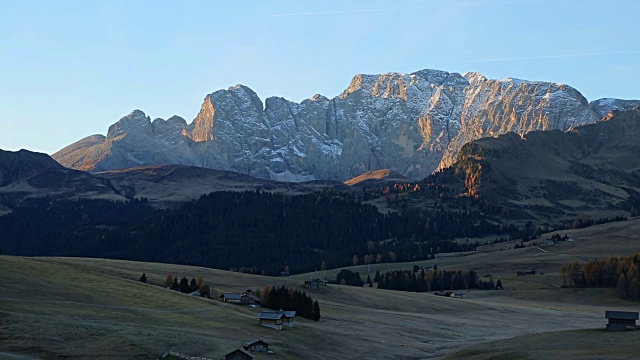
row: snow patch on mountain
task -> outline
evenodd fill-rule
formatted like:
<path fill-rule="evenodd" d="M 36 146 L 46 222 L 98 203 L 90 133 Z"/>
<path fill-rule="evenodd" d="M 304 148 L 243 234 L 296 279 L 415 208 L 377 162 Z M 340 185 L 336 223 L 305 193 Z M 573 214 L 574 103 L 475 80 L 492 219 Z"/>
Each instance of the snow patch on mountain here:
<path fill-rule="evenodd" d="M 568 129 L 597 121 L 612 110 L 638 106 L 640 102 L 611 99 L 601 99 L 590 104 L 578 91 L 567 85 L 547 82 L 533 82 L 511 78 L 492 80 L 473 72 L 462 74 L 426 69 L 409 74 L 393 73 L 377 75 L 356 74 L 342 94 L 330 99 L 318 94 L 299 103 L 279 97 L 269 97 L 264 102 L 248 87 L 240 85 L 206 95 L 198 116 L 189 124 L 180 117 L 152 120 L 141 111 L 136 110 L 110 127 L 106 138 L 94 137 L 84 139 L 60 151 L 52 156 L 65 166 L 95 171 L 107 170 L 141 165 L 172 164 L 192 165 L 239 172 L 262 178 L 291 181 L 322 179 L 343 181 L 372 170 L 391 169 L 413 179 L 423 178 L 435 170 L 450 165 L 461 147 L 468 141 L 514 131 L 521 135 L 534 130 Z"/>

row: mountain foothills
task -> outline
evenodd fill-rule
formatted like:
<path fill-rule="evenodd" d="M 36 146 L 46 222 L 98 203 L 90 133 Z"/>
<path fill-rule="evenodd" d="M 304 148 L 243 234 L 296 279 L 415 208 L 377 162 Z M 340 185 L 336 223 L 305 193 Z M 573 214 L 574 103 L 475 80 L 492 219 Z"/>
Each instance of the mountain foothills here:
<path fill-rule="evenodd" d="M 93 173 L 65 168 L 47 155 L 24 150 L 13 152 L 0 150 L 0 215 L 18 207 L 29 206 L 40 202 L 40 198 L 47 198 L 53 201 L 66 200 L 105 200 L 123 202 L 136 198 L 143 198 L 156 208 L 174 207 L 183 202 L 194 200 L 204 194 L 217 191 L 264 191 L 291 194 L 303 194 L 331 187 L 347 189 L 347 185 L 329 181 L 313 181 L 296 183 L 259 179 L 235 172 L 179 165 L 165 165 L 140 167 Z"/>
<path fill-rule="evenodd" d="M 605 216 L 615 210 L 628 212 L 636 216 L 640 207 L 640 112 L 640 107 L 633 110 L 612 112 L 599 123 L 574 128 L 567 132 L 556 131 L 532 132 L 521 136 L 511 133 L 495 138 L 480 139 L 464 145 L 457 158 L 457 163 L 449 170 L 465 175 L 465 190 L 469 194 L 501 206 L 484 209 L 490 213 L 500 212 L 501 217 L 532 220 L 539 223 L 547 223 L 582 215 L 593 217 Z"/>
<path fill-rule="evenodd" d="M 462 148 L 454 164 L 417 182 L 411 181 L 392 171 L 372 172 L 347 182 L 354 187 L 328 182 L 280 183 L 269 180 L 253 180 L 245 175 L 215 170 L 172 165 L 131 169 L 91 174 L 62 167 L 46 155 L 24 151 L 0 153 L 3 185 L 0 189 L 5 212 L 0 218 L 0 250 L 13 255 L 70 255 L 187 264 L 273 275 L 290 266 L 292 273 L 371 262 L 417 261 L 432 258 L 434 253 L 470 251 L 487 242 L 535 238 L 549 228 L 576 228 L 636 215 L 640 206 L 640 156 L 640 108 L 624 111 L 614 111 L 598 123 L 577 127 L 565 132 L 559 130 L 533 132 L 523 135 L 510 134 L 473 141 Z M 191 194 L 212 192 L 196 200 Z M 48 192 L 56 196 L 37 196 Z"/>
<path fill-rule="evenodd" d="M 260 178 L 289 181 L 324 180 L 344 181 L 370 171 L 389 169 L 414 180 L 422 179 L 436 170 L 451 165 L 464 144 L 472 140 L 513 132 L 521 135 L 534 130 L 568 130 L 577 126 L 594 123 L 612 110 L 624 110 L 640 105 L 639 101 L 601 99 L 590 103 L 576 90 L 564 84 L 525 81 L 516 79 L 491 80 L 477 73 L 460 74 L 426 69 L 410 74 L 356 75 L 342 94 L 331 99 L 318 95 L 298 103 L 272 96 L 263 102 L 250 88 L 240 85 L 207 95 L 198 115 L 190 124 L 178 116 L 153 120 L 137 109 L 110 127 L 106 136 L 98 135 L 89 136 L 55 153 L 52 157 L 68 168 L 96 172 L 151 165 L 176 164 L 234 171 Z"/>

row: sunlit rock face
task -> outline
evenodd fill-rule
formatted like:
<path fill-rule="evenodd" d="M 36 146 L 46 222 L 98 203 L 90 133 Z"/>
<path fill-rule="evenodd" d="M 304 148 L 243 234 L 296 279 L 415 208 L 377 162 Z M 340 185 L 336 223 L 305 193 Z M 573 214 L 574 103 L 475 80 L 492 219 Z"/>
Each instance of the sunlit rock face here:
<path fill-rule="evenodd" d="M 263 102 L 250 88 L 240 85 L 207 95 L 197 117 L 189 125 L 180 117 L 152 120 L 138 109 L 111 126 L 106 137 L 99 135 L 90 136 L 59 151 L 52 156 L 66 167 L 94 171 L 108 170 L 144 165 L 181 164 L 236 171 L 258 177 L 290 181 L 300 181 L 316 179 L 345 180 L 372 170 L 391 169 L 410 178 L 419 179 L 442 167 L 450 165 L 461 147 L 468 141 L 511 132 L 522 134 L 535 130 L 567 129 L 597 121 L 611 110 L 632 108 L 640 102 L 604 99 L 589 103 L 577 90 L 563 84 L 512 79 L 490 80 L 477 73 L 460 74 L 428 69 L 409 74 L 356 75 L 343 93 L 331 99 L 318 95 L 298 103 L 277 97 L 270 97 Z"/>

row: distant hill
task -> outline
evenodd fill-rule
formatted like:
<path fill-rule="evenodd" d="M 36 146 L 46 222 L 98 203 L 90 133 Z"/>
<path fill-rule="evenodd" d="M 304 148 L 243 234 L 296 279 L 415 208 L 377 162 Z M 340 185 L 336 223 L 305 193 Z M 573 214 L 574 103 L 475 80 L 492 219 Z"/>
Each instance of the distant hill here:
<path fill-rule="evenodd" d="M 467 144 L 463 147 L 452 169 L 465 175 L 466 192 L 471 195 L 477 195 L 503 207 L 511 216 L 543 220 L 552 220 L 584 214 L 597 217 L 606 212 L 626 213 L 633 207 L 637 208 L 637 193 L 640 189 L 640 108 L 626 111 L 614 111 L 598 123 L 574 128 L 567 132 L 558 131 L 534 132 L 521 136 L 511 133 L 495 138 L 483 138 Z"/>
<path fill-rule="evenodd" d="M 128 197 L 147 198 L 152 204 L 163 205 L 168 205 L 191 200 L 205 194 L 217 191 L 262 191 L 292 194 L 302 194 L 320 190 L 331 187 L 347 190 L 348 187 L 338 182 L 328 181 L 315 181 L 298 183 L 282 182 L 264 179 L 258 179 L 241 173 L 190 166 L 174 165 L 163 165 L 132 168 L 95 173 L 96 176 L 106 179 L 122 194 Z"/>
<path fill-rule="evenodd" d="M 361 188 L 371 189 L 378 188 L 399 183 L 407 183 L 412 182 L 412 180 L 395 171 L 388 169 L 382 169 L 384 170 L 379 170 L 368 172 L 344 182 L 347 186 L 363 189 Z"/>
<path fill-rule="evenodd" d="M 122 201 L 126 200 L 107 180 L 82 171 L 67 169 L 45 154 L 22 150 L 15 152 L 0 150 L 0 205 L 5 211 L 0 208 L 0 214 L 11 208 L 22 205 L 36 198 L 47 197 L 54 199 L 69 199 L 86 198 Z"/>
<path fill-rule="evenodd" d="M 27 205 L 34 199 L 46 197 L 55 200 L 80 199 L 122 201 L 135 198 L 146 198 L 153 207 L 170 207 L 186 201 L 190 201 L 210 192 L 221 191 L 264 191 L 292 194 L 303 194 L 331 187 L 347 191 L 349 187 L 339 182 L 325 181 L 314 181 L 299 183 L 293 183 L 254 178 L 250 176 L 229 171 L 177 165 L 163 165 L 117 170 L 92 174 L 87 172 L 65 168 L 46 154 L 22 150 L 15 152 L 0 150 L 0 216 L 19 206 Z"/>

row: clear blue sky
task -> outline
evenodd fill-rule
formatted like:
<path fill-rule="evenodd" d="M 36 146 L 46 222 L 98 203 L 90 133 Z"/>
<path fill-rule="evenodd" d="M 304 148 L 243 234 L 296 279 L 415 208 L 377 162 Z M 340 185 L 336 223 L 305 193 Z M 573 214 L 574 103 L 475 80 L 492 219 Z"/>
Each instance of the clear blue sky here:
<path fill-rule="evenodd" d="M 141 109 L 153 118 L 180 115 L 189 122 L 195 117 L 206 94 L 241 83 L 253 88 L 263 100 L 276 94 L 298 102 L 317 93 L 330 97 L 339 94 L 357 73 L 411 72 L 426 68 L 455 72 L 478 71 L 490 78 L 513 77 L 566 83 L 580 90 L 590 101 L 601 97 L 640 98 L 640 31 L 637 26 L 640 0 L 541 0 L 521 1 L 515 0 L 271 1 L 66 1 L 4 1 L 0 13 L 0 148 L 7 150 L 27 149 L 51 153 L 86 136 L 107 131 L 108 126 L 134 109 Z"/>

